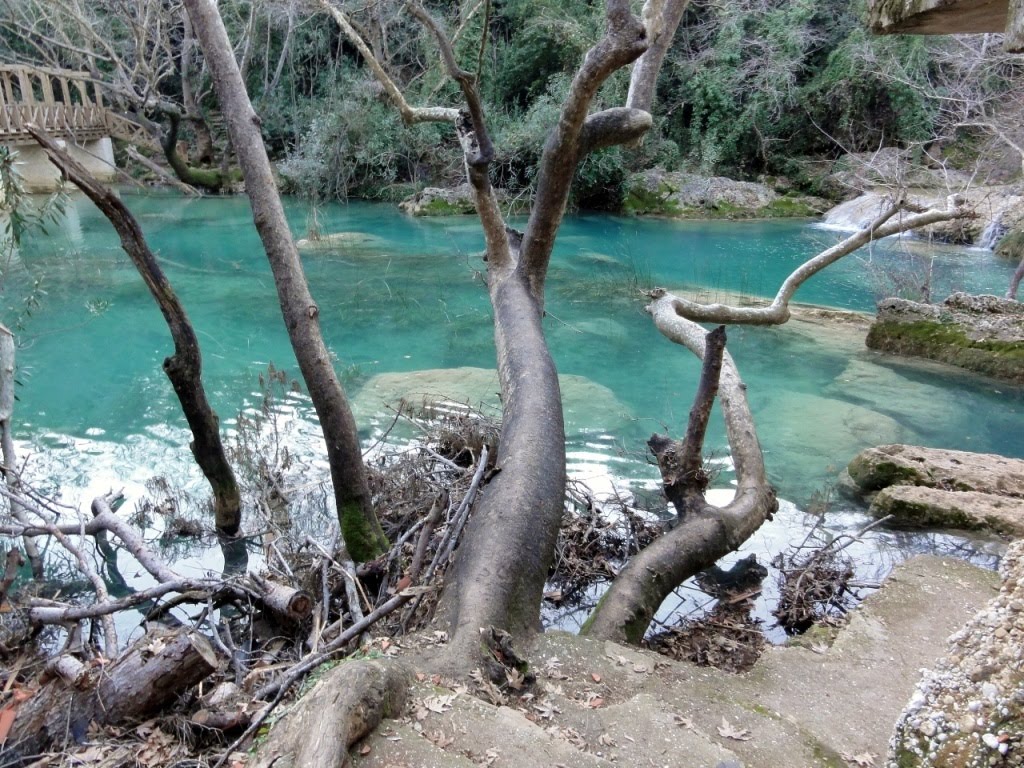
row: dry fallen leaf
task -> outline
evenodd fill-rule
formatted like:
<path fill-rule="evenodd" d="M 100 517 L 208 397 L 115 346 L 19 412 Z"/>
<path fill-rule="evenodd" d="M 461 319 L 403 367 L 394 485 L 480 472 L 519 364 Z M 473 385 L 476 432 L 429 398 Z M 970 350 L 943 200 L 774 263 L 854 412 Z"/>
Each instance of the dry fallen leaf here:
<path fill-rule="evenodd" d="M 875 765 L 876 754 L 867 751 L 855 755 L 844 752 L 840 755 L 846 762 L 861 768 L 870 768 Z"/>
<path fill-rule="evenodd" d="M 746 729 L 738 728 L 733 726 L 723 717 L 720 725 L 717 730 L 722 737 L 739 741 L 746 741 L 752 738 L 750 731 Z"/>
<path fill-rule="evenodd" d="M 602 681 L 602 677 L 600 674 L 596 673 L 591 673 L 591 675 L 590 676 L 594 683 L 599 683 Z"/>
<path fill-rule="evenodd" d="M 695 725 L 691 718 L 677 714 L 673 715 L 675 721 L 678 726 L 691 730 L 695 730 Z"/>
<path fill-rule="evenodd" d="M 367 744 L 363 744 L 360 748 L 359 753 L 364 756 L 369 754 L 371 751 L 371 747 Z"/>
<path fill-rule="evenodd" d="M 616 747 L 617 745 L 616 741 L 607 733 L 604 733 L 599 736 L 598 741 L 601 746 L 608 747 Z"/>

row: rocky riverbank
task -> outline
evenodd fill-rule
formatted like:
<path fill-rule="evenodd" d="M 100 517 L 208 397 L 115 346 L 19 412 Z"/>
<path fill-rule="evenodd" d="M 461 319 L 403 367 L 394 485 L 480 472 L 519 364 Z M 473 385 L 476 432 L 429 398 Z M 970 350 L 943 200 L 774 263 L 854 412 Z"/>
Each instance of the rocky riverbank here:
<path fill-rule="evenodd" d="M 1024 601 L 1024 541 L 1018 540 L 1012 544 L 1001 565 L 1002 584 L 999 594 L 962 629 L 951 637 L 946 654 L 931 670 L 927 670 L 897 724 L 890 751 L 889 768 L 981 768 L 989 766 L 1024 766 Z"/>
<path fill-rule="evenodd" d="M 984 529 L 1011 536 L 1024 536 L 1024 461 L 995 455 L 894 444 L 865 449 L 850 462 L 847 469 L 852 491 L 870 502 L 870 511 L 877 517 L 892 515 L 898 524 L 913 527 Z"/>
<path fill-rule="evenodd" d="M 877 317 L 867 336 L 866 343 L 869 348 L 894 354 L 928 358 L 1017 384 L 1024 384 L 1024 304 L 995 296 L 978 296 L 957 292 L 940 304 L 925 304 L 897 298 L 887 298 L 878 304 Z"/>

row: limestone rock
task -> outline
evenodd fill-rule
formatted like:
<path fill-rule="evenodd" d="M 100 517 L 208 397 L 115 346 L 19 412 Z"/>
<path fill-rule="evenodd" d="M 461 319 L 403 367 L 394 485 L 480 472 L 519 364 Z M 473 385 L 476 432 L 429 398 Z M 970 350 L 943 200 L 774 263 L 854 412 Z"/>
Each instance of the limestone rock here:
<path fill-rule="evenodd" d="M 870 348 L 894 354 L 924 357 L 1016 383 L 1024 383 L 1024 305 L 1012 300 L 993 296 L 977 296 L 955 293 L 939 305 L 924 304 L 891 297 L 879 302 L 877 317 L 866 338 L 866 344 Z"/>
<path fill-rule="evenodd" d="M 427 216 L 467 215 L 475 213 L 475 206 L 472 195 L 472 191 L 468 182 L 457 187 L 449 188 L 428 187 L 416 193 L 399 203 L 400 210 L 414 217 Z"/>
<path fill-rule="evenodd" d="M 903 428 L 892 418 L 864 407 L 835 399 L 802 392 L 786 392 L 764 399 L 755 392 L 752 399 L 758 431 L 764 445 L 771 447 L 766 450 L 765 460 L 770 474 L 775 471 L 775 455 L 785 455 L 787 460 L 805 468 L 807 476 L 820 477 L 839 467 L 857 446 L 899 441 L 904 433 Z M 808 494 L 815 489 L 807 488 Z"/>
<path fill-rule="evenodd" d="M 907 236 L 960 244 L 975 244 L 990 247 L 995 244 L 1000 234 L 1020 226 L 1024 219 L 1024 196 L 1018 186 L 996 185 L 966 189 L 961 195 L 967 205 L 977 213 L 976 218 L 939 223 L 916 231 Z M 872 165 L 869 171 L 840 171 L 835 174 L 845 185 L 862 191 L 860 195 L 825 212 L 824 223 L 837 229 L 852 230 L 863 228 L 888 205 L 889 191 L 875 189 L 889 172 L 883 163 L 880 167 Z M 948 187 L 940 172 L 926 169 L 915 169 L 910 172 L 912 179 L 908 193 L 910 203 L 925 208 L 945 208 L 948 194 Z"/>
<path fill-rule="evenodd" d="M 1015 497 L 1024 499 L 1024 460 L 1007 458 L 1003 456 L 896 444 L 870 448 L 857 455 L 848 466 L 849 475 L 862 492 L 868 493 L 893 485 L 916 485 L 949 490 L 966 491 Z"/>
<path fill-rule="evenodd" d="M 322 251 L 341 250 L 349 248 L 364 249 L 381 247 L 385 241 L 381 238 L 374 235 L 360 232 L 337 232 L 322 234 L 314 238 L 304 238 L 296 241 L 296 247 L 302 250 Z"/>
<path fill-rule="evenodd" d="M 951 491 L 932 487 L 892 485 L 879 491 L 871 503 L 870 512 L 877 517 L 893 515 L 897 524 L 912 527 L 975 529 L 984 529 L 1016 537 L 1024 536 L 1024 499 L 971 491 Z"/>
<path fill-rule="evenodd" d="M 709 177 L 683 172 L 666 172 L 658 167 L 634 175 L 627 182 L 625 207 L 628 212 L 643 215 L 660 215 L 701 218 L 706 217 L 738 218 L 788 216 L 816 216 L 827 207 L 827 203 L 816 198 L 780 196 L 773 188 L 761 183 L 734 180 L 723 177 Z"/>
<path fill-rule="evenodd" d="M 403 401 L 416 405 L 440 400 L 480 408 L 500 416 L 499 384 L 496 370 L 472 367 L 461 367 L 449 369 L 432 369 L 408 372 L 395 372 L 376 375 L 367 381 L 353 399 L 353 409 L 360 423 Z M 614 430 L 631 417 L 630 409 L 618 400 L 611 390 L 585 377 L 561 373 L 559 380 L 567 428 L 578 430 Z"/>
<path fill-rule="evenodd" d="M 900 717 L 890 747 L 888 765 L 894 768 L 937 768 L 941 766 L 1020 765 L 1024 762 L 1024 663 L 1024 647 L 1019 640 L 1024 634 L 1024 541 L 1019 540 L 1011 544 L 1001 564 L 1002 584 L 999 593 L 962 629 L 950 638 L 945 657 L 924 673 L 913 696 Z"/>

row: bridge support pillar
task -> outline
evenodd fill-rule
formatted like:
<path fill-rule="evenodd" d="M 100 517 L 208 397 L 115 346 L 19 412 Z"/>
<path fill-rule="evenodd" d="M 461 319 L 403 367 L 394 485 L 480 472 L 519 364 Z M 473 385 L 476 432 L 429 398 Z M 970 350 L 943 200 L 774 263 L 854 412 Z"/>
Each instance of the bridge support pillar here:
<path fill-rule="evenodd" d="M 16 147 L 17 154 L 16 167 L 26 191 L 32 193 L 43 193 L 55 191 L 60 184 L 60 173 L 56 167 L 51 164 L 41 148 L 33 144 L 21 144 Z M 57 139 L 57 143 L 67 150 L 72 157 L 81 163 L 100 181 L 109 182 L 116 178 L 116 169 L 111 138 L 105 137 L 100 139 L 84 142 L 80 145 Z"/>

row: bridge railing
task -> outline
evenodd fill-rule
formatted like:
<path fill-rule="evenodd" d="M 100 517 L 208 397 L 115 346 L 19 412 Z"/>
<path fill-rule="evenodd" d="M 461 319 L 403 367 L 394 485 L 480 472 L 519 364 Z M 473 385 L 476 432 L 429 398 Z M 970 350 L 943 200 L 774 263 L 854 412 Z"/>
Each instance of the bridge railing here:
<path fill-rule="evenodd" d="M 63 70 L 8 65 L 0 67 L 0 142 L 8 143 L 28 142 L 32 140 L 24 127 L 30 121 L 49 132 L 82 140 L 88 140 L 107 135 L 107 111 L 100 88 L 86 73 Z"/>

